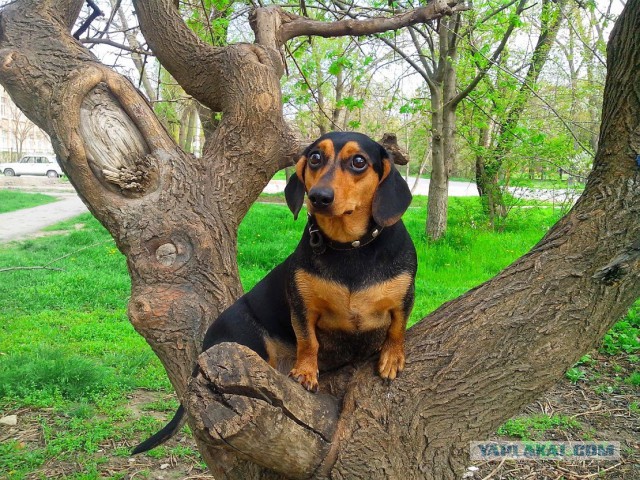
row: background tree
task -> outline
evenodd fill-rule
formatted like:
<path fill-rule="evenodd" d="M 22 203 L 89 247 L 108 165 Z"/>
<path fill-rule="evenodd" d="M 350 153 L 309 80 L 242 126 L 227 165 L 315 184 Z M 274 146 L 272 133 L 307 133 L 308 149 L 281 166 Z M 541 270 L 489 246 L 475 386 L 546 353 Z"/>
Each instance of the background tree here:
<path fill-rule="evenodd" d="M 279 79 L 283 72 L 279 47 L 295 36 L 369 34 L 454 13 L 448 3 L 436 1 L 416 11 L 385 19 L 323 23 L 299 17 L 274 7 L 255 9 L 252 20 L 257 43 L 214 47 L 203 42 L 187 28 L 170 0 L 145 0 L 135 4 L 141 27 L 151 49 L 186 92 L 223 117 L 205 142 L 202 160 L 179 150 L 132 85 L 101 64 L 68 34 L 83 3 L 76 0 L 18 0 L 3 9 L 0 80 L 27 115 L 50 134 L 68 175 L 93 213 L 109 230 L 127 259 L 132 281 L 129 318 L 161 359 L 186 409 L 201 453 L 217 478 L 333 477 L 338 478 L 454 478 L 465 466 L 468 442 L 483 437 L 550 386 L 583 352 L 589 349 L 640 294 L 640 171 L 635 160 L 640 148 L 640 99 L 634 88 L 638 83 L 640 0 L 629 0 L 608 48 L 610 65 L 598 154 L 587 189 L 577 205 L 533 250 L 488 282 L 445 305 L 409 331 L 407 339 L 408 368 L 400 379 L 386 386 L 373 373 L 373 359 L 323 377 L 322 394 L 314 396 L 271 369 L 249 350 L 225 343 L 199 356 L 200 374 L 187 386 L 202 334 L 216 314 L 240 294 L 235 257 L 236 230 L 241 218 L 275 171 L 295 159 L 300 146 L 282 116 Z"/>
<path fill-rule="evenodd" d="M 476 177 L 479 190 L 484 190 L 484 205 L 493 225 L 501 225 L 510 208 L 517 200 L 511 196 L 511 184 L 533 186 L 532 179 L 565 179 L 564 188 L 568 187 L 567 179 L 573 183 L 582 182 L 591 166 L 597 143 L 601 94 L 604 83 L 606 53 L 603 32 L 615 17 L 611 12 L 611 2 L 601 13 L 593 3 L 583 4 L 567 3 L 562 18 L 555 16 L 540 16 L 540 25 L 532 25 L 531 29 L 543 33 L 531 46 L 531 53 L 514 49 L 507 51 L 495 69 L 495 75 L 486 78 L 470 97 L 461 131 L 467 143 L 464 148 L 464 153 L 476 159 Z M 555 18 L 556 40 L 551 45 L 548 25 Z M 508 130 L 504 130 L 508 117 L 515 119 L 519 109 L 518 122 L 512 121 Z M 541 61 L 543 57 L 535 53 L 543 48 L 547 50 L 544 66 Z M 508 146 L 496 161 L 496 149 Z M 530 83 L 534 72 L 538 72 L 536 82 Z M 559 4 L 547 7 L 559 12 Z M 535 58 L 540 68 L 531 68 Z M 548 181 L 547 188 L 555 185 Z"/>
<path fill-rule="evenodd" d="M 29 135 L 33 132 L 36 127 L 33 123 L 28 121 L 20 109 L 9 102 L 9 119 L 11 126 L 10 130 L 12 135 L 16 150 L 15 159 L 20 159 L 22 156 L 24 142 L 26 141 Z"/>

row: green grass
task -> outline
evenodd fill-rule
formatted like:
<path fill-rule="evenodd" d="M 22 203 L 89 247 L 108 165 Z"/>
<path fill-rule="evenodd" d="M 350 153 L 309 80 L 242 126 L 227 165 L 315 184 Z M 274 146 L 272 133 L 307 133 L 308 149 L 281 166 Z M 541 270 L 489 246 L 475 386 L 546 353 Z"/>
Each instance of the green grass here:
<path fill-rule="evenodd" d="M 0 190 L 0 214 L 9 212 L 41 205 L 57 201 L 55 197 L 38 193 L 30 193 L 7 190 Z"/>
<path fill-rule="evenodd" d="M 581 425 L 578 421 L 570 417 L 563 415 L 557 415 L 537 414 L 539 415 L 522 416 L 516 417 L 509 420 L 498 429 L 497 433 L 500 435 L 514 437 L 524 440 L 535 440 L 540 438 L 546 432 L 558 428 L 566 430 L 569 429 L 580 429 Z"/>
<path fill-rule="evenodd" d="M 565 372 L 565 377 L 573 383 L 583 382 L 591 382 L 595 384 L 595 389 L 600 393 L 613 393 L 619 391 L 622 382 L 635 387 L 640 386 L 640 370 L 638 370 L 640 346 L 640 300 L 630 308 L 627 314 L 612 327 L 605 335 L 598 349 L 599 353 L 611 359 L 615 356 L 624 360 L 626 367 L 619 365 L 613 360 L 609 361 L 609 368 L 616 376 L 612 379 L 604 379 L 601 384 L 601 375 L 598 371 L 599 366 L 597 361 L 590 355 L 585 355 L 572 367 Z M 628 370 L 630 374 L 625 378 L 624 377 Z"/>
<path fill-rule="evenodd" d="M 0 398 L 19 398 L 27 403 L 48 405 L 54 403 L 58 398 L 66 400 L 93 399 L 97 395 L 103 395 L 115 381 L 113 372 L 104 365 L 97 365 L 87 358 L 56 348 L 38 346 L 34 351 L 18 353 L 10 356 L 2 363 L 3 369 L 0 373 Z"/>
<path fill-rule="evenodd" d="M 134 330 L 126 317 L 126 305 L 131 289 L 125 261 L 104 229 L 89 213 L 50 228 L 66 233 L 0 246 L 0 267 L 43 265 L 57 259 L 51 266 L 62 270 L 16 270 L 0 274 L 0 413 L 24 408 L 53 409 L 54 415 L 42 415 L 37 426 L 44 434 L 44 441 L 29 446 L 10 440 L 0 444 L 0 478 L 42 477 L 42 467 L 53 459 L 79 466 L 81 473 L 66 478 L 99 478 L 104 469 L 105 455 L 98 453 L 101 449 L 123 459 L 129 454 L 124 442 L 145 438 L 164 423 L 151 415 L 152 411 L 169 412 L 177 405 L 171 398 L 144 403 L 135 416 L 128 407 L 129 397 L 142 389 L 170 393 L 171 387 L 159 362 L 145 341 Z M 404 220 L 415 241 L 419 259 L 419 268 L 416 283 L 416 304 L 410 322 L 414 323 L 442 304 L 493 276 L 536 243 L 559 217 L 560 211 L 549 207 L 513 209 L 501 233 L 490 230 L 476 198 L 453 198 L 450 203 L 450 225 L 446 238 L 434 243 L 426 242 L 423 234 L 426 211 L 425 197 L 416 197 Z M 286 206 L 270 203 L 253 205 L 240 228 L 238 259 L 244 288 L 249 289 L 294 249 L 305 223 L 304 214 L 294 223 Z M 637 330 L 638 304 L 627 319 L 611 331 L 603 347 L 610 351 L 636 352 Z M 193 450 L 187 447 L 164 447 L 153 452 L 154 459 L 168 455 L 193 456 Z M 631 385 L 638 377 L 628 376 Z"/>
<path fill-rule="evenodd" d="M 609 355 L 614 355 L 623 352 L 629 354 L 640 352 L 640 304 L 636 303 L 630 310 L 627 315 L 610 330 L 605 336 L 600 347 L 600 351 Z"/>
<path fill-rule="evenodd" d="M 576 367 L 571 367 L 573 368 L 568 369 L 565 374 L 566 378 L 575 384 L 575 383 L 586 378 L 586 373 L 582 370 L 581 369 Z"/>
<path fill-rule="evenodd" d="M 278 170 L 280 171 L 276 172 L 272 178 L 272 179 L 277 180 L 286 180 L 286 174 L 284 169 L 282 170 Z M 293 168 L 292 171 L 293 173 Z"/>
<path fill-rule="evenodd" d="M 491 278 L 530 249 L 559 218 L 559 211 L 548 207 L 525 209 L 513 209 L 501 234 L 487 228 L 487 222 L 477 198 L 452 198 L 449 207 L 450 221 L 446 236 L 440 241 L 433 243 L 427 243 L 423 232 L 426 213 L 426 197 L 416 197 L 413 206 L 405 216 L 404 220 L 414 239 L 418 254 L 418 272 L 416 280 L 416 303 L 410 321 L 411 325 L 447 301 L 457 297 L 468 290 Z"/>

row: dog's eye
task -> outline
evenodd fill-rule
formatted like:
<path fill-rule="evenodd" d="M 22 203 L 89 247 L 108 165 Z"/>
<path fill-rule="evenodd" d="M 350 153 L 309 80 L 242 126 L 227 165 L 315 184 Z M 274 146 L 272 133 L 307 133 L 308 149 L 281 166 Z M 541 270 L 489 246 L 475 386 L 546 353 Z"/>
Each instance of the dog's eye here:
<path fill-rule="evenodd" d="M 319 167 L 321 165 L 322 161 L 322 157 L 319 152 L 314 152 L 316 153 L 312 153 L 309 157 L 308 160 L 310 167 L 315 168 Z"/>
<path fill-rule="evenodd" d="M 368 165 L 367 161 L 366 160 L 363 156 L 357 155 L 353 157 L 352 162 L 352 166 L 354 170 L 359 171 L 359 172 L 365 170 Z"/>

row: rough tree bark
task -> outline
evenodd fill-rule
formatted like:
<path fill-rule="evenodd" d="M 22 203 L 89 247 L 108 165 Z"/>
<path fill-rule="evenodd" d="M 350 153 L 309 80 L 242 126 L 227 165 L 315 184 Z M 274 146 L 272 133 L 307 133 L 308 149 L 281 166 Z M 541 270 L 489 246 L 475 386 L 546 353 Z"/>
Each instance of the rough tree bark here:
<path fill-rule="evenodd" d="M 214 111 L 223 111 L 223 119 L 207 140 L 201 160 L 178 150 L 130 83 L 96 62 L 68 33 L 83 0 L 21 0 L 1 10 L 0 81 L 27 115 L 51 135 L 70 179 L 95 216 L 109 229 L 127 259 L 133 285 L 129 309 L 131 321 L 160 357 L 187 411 L 200 450 L 216 478 L 453 478 L 464 469 L 470 440 L 480 440 L 554 383 L 566 368 L 593 345 L 640 294 L 640 170 L 635 160 L 640 151 L 640 69 L 640 0 L 629 0 L 612 36 L 599 152 L 585 192 L 571 212 L 528 253 L 490 281 L 443 306 L 407 333 L 407 367 L 401 378 L 387 386 L 374 373 L 374 358 L 322 377 L 321 395 L 312 395 L 272 369 L 249 350 L 230 344 L 218 345 L 199 357 L 200 374 L 187 385 L 202 333 L 213 317 L 240 294 L 235 255 L 236 226 L 273 172 L 296 156 L 297 144 L 282 118 L 278 81 L 282 71 L 278 50 L 280 25 L 297 20 L 275 8 L 257 9 L 253 22 L 260 45 L 235 45 L 219 49 L 201 44 L 182 23 L 169 0 L 137 1 L 136 10 L 149 45 L 187 92 Z M 451 13 L 447 3 L 434 1 L 434 16 Z"/>

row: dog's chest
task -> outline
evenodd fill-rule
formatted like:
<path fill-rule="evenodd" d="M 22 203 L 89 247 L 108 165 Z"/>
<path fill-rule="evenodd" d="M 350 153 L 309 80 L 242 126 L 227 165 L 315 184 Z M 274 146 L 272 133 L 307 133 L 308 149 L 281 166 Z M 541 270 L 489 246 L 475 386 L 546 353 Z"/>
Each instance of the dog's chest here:
<path fill-rule="evenodd" d="M 338 330 L 346 332 L 364 332 L 379 329 L 389 325 L 391 319 L 390 312 L 401 307 L 412 282 L 412 276 L 408 273 L 403 273 L 384 281 L 360 288 L 350 288 L 344 285 L 318 276 L 303 270 L 298 270 L 295 274 L 296 287 L 308 315 L 313 315 L 317 317 L 316 326 L 321 330 Z"/>

